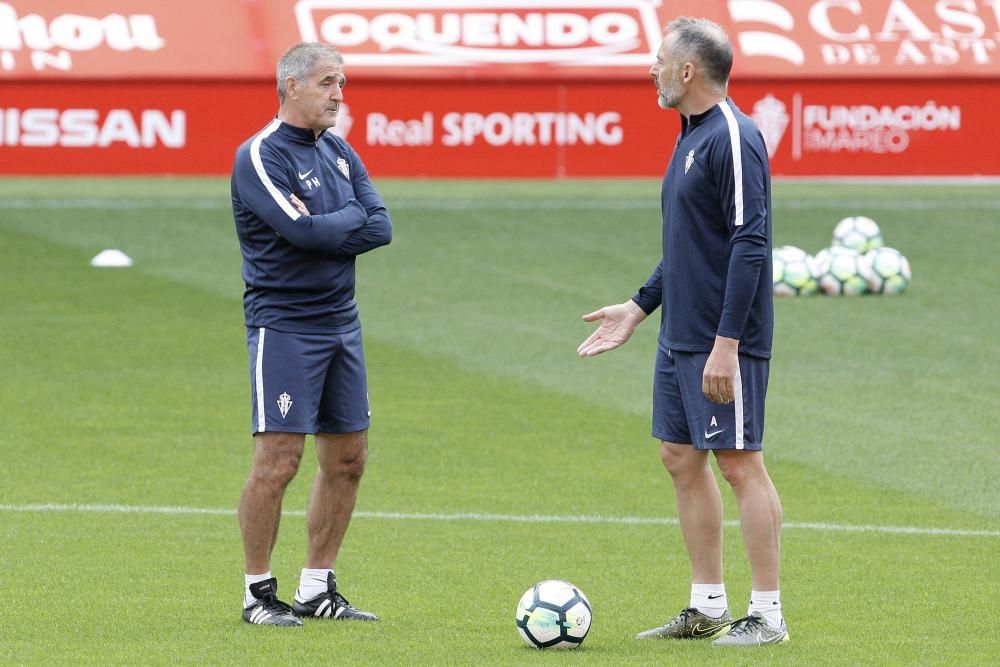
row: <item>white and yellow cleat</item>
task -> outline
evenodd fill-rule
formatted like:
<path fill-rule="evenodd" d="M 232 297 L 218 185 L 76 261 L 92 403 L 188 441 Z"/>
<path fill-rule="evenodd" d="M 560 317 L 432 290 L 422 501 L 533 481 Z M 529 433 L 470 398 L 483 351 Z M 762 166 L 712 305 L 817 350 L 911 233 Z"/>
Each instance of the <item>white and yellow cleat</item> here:
<path fill-rule="evenodd" d="M 733 621 L 728 611 L 724 612 L 720 618 L 713 618 L 702 613 L 692 607 L 683 610 L 675 617 L 662 626 L 645 631 L 636 635 L 636 639 L 712 639 L 726 632 Z"/>

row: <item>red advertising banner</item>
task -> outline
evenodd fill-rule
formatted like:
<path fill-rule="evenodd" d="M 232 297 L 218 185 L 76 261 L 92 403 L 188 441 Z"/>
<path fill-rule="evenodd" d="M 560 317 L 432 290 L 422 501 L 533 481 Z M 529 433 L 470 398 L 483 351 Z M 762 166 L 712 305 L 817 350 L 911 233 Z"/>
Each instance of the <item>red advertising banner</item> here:
<path fill-rule="evenodd" d="M 752 116 L 764 136 L 775 175 L 814 176 L 836 175 L 922 176 L 1000 175 L 1000 160 L 993 151 L 981 147 L 995 142 L 996 130 L 991 105 L 1000 101 L 1000 92 L 992 82 L 884 81 L 875 86 L 859 86 L 851 82 L 804 82 L 746 83 L 734 86 L 733 93 L 744 112 Z"/>
<path fill-rule="evenodd" d="M 647 73 L 667 22 L 676 15 L 703 15 L 723 24 L 735 48 L 732 96 L 763 130 L 777 175 L 1000 175 L 1000 160 L 983 147 L 995 134 L 989 113 L 1000 104 L 1000 0 L 212 0 L 87 0 L 0 0 L 0 174 L 228 174 L 236 146 L 265 124 L 276 108 L 274 70 L 278 55 L 293 42 L 316 39 L 335 44 L 344 52 L 349 83 L 340 126 L 377 176 L 648 176 L 662 173 L 678 127 L 677 113 L 660 111 Z"/>
<path fill-rule="evenodd" d="M 210 2 L 146 0 L 89 0 L 83 3 L 66 0 L 0 0 L 0 79 L 106 79 L 169 78 L 189 79 L 245 77 L 258 78 L 271 71 L 275 60 L 268 48 L 254 40 L 253 16 L 239 0 L 214 0 Z"/>
<path fill-rule="evenodd" d="M 300 40 L 323 40 L 341 48 L 354 78 L 493 80 L 592 80 L 598 77 L 643 79 L 660 41 L 664 24 L 677 15 L 701 15 L 717 21 L 728 31 L 735 48 L 734 80 L 786 78 L 857 78 L 1000 77 L 1000 0 L 294 0 L 87 0 L 0 0 L 0 80 L 93 79 L 270 79 L 280 52 Z"/>
<path fill-rule="evenodd" d="M 733 41 L 735 54 L 734 78 L 808 77 L 930 77 L 943 76 L 1000 77 L 1000 4 L 995 0 L 729 0 L 709 9 L 690 8 L 698 15 L 710 15 L 724 26 Z"/>
<path fill-rule="evenodd" d="M 361 82 L 349 84 L 337 129 L 354 145 L 375 177 L 410 176 L 493 177 L 653 176 L 663 173 L 679 128 L 678 112 L 659 109 L 652 83 L 630 82 L 556 84 L 527 81 L 500 86 L 487 82 Z M 0 84 L 0 174 L 229 174 L 236 147 L 268 122 L 278 106 L 271 83 L 191 83 L 39 82 L 18 84 L 16 95 Z M 993 111 L 1000 103 L 1000 91 L 993 82 L 887 81 L 875 86 L 859 86 L 851 82 L 778 81 L 735 83 L 732 98 L 757 122 L 767 142 L 775 175 L 808 176 L 843 175 L 915 176 L 920 175 L 1000 175 L 1000 162 L 995 151 L 983 149 L 995 135 Z"/>

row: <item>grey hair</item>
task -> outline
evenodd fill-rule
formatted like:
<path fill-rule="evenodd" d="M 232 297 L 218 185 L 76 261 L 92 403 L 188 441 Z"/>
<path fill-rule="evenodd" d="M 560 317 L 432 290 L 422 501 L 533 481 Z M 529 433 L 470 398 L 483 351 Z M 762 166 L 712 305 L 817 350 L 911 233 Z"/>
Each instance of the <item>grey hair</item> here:
<path fill-rule="evenodd" d="M 675 63 L 698 62 L 706 79 L 719 94 L 725 94 L 733 61 L 733 50 L 728 36 L 720 25 L 707 19 L 683 16 L 675 19 L 666 26 L 665 30 L 668 35 L 674 35 L 672 46 L 672 53 Z"/>
<path fill-rule="evenodd" d="M 277 85 L 279 101 L 283 103 L 285 99 L 284 82 L 290 77 L 300 81 L 308 77 L 318 62 L 322 60 L 331 59 L 343 65 L 343 58 L 339 51 L 332 46 L 317 42 L 300 42 L 291 47 L 279 58 L 277 66 Z"/>

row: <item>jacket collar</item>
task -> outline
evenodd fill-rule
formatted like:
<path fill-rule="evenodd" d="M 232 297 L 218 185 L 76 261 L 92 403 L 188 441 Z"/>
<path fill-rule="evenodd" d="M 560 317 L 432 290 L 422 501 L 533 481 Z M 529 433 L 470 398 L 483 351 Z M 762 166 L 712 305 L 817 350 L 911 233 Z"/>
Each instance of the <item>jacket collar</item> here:
<path fill-rule="evenodd" d="M 682 131 L 691 127 L 695 127 L 704 123 L 722 112 L 718 103 L 712 106 L 707 110 L 700 114 L 694 114 L 688 117 L 681 116 L 682 127 Z M 727 97 L 721 104 L 730 104 L 730 98 Z"/>
<path fill-rule="evenodd" d="M 309 128 L 303 128 L 291 125 L 279 119 L 279 125 L 277 132 L 289 139 L 301 143 L 306 143 L 313 145 L 317 143 L 320 137 L 322 137 L 326 130 L 317 137 L 314 134 L 313 130 Z"/>

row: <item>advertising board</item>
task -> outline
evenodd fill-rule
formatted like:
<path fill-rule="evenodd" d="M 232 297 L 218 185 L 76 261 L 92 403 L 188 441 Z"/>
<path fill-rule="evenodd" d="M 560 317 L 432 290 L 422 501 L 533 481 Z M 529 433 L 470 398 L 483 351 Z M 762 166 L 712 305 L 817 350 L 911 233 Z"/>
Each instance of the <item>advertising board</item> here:
<path fill-rule="evenodd" d="M 349 83 L 336 131 L 345 135 L 377 176 L 528 177 L 656 176 L 663 173 L 679 129 L 679 114 L 658 108 L 652 82 L 586 83 L 511 82 L 502 86 L 487 82 L 394 82 Z M 21 86 L 15 101 L 0 107 L 0 174 L 227 174 L 237 146 L 270 121 L 278 106 L 272 85 L 263 82 L 201 83 L 38 82 Z M 774 174 L 794 176 L 859 175 L 897 176 L 1000 174 L 995 152 L 981 148 L 995 134 L 995 124 L 988 99 L 997 97 L 996 86 L 988 82 L 886 82 L 863 88 L 848 82 L 781 81 L 733 83 L 731 97 L 756 121 L 768 144 Z"/>

